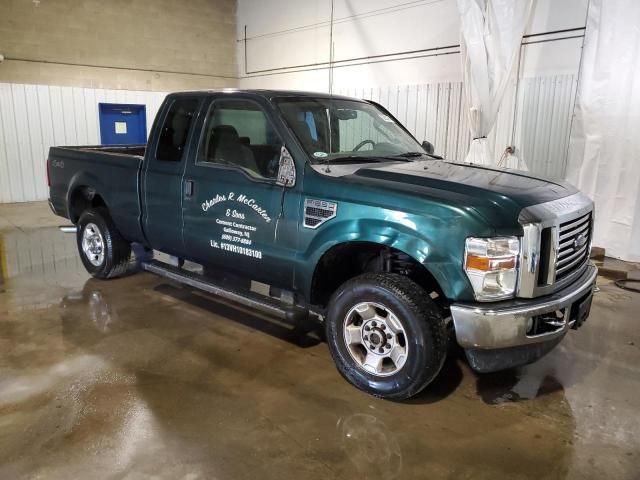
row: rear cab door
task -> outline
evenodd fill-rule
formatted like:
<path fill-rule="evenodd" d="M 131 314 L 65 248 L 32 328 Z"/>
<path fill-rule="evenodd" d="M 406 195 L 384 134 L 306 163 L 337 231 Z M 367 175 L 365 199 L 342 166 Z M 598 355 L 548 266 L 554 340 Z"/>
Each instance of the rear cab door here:
<path fill-rule="evenodd" d="M 274 286 L 290 289 L 293 283 L 293 270 L 298 226 L 297 215 L 300 198 L 300 182 L 292 187 L 284 187 L 276 184 L 281 150 L 285 143 L 285 136 L 272 107 L 266 99 L 248 94 L 221 94 L 210 96 L 203 106 L 196 130 L 200 133 L 199 138 L 191 139 L 194 152 L 185 169 L 185 190 L 189 192 L 184 201 L 184 241 L 188 258 L 216 270 L 227 272 Z"/>
<path fill-rule="evenodd" d="M 202 95 L 174 95 L 168 97 L 157 118 L 149 144 L 142 173 L 142 186 L 143 214 L 142 223 L 147 240 L 153 248 L 180 257 L 185 255 L 183 236 L 183 178 L 185 166 L 190 155 L 190 141 L 193 135 L 196 121 L 203 99 Z"/>

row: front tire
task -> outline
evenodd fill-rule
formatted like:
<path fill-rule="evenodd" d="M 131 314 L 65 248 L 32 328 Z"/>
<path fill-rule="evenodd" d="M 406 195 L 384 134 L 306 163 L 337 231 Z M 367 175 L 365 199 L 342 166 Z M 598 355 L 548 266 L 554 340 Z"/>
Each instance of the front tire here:
<path fill-rule="evenodd" d="M 86 269 L 93 277 L 101 279 L 115 278 L 124 275 L 128 270 L 131 254 L 131 245 L 121 235 L 115 226 L 106 209 L 102 208 L 88 209 L 83 212 L 77 224 L 77 244 L 82 262 Z"/>
<path fill-rule="evenodd" d="M 446 358 L 448 339 L 445 323 L 438 307 L 422 288 L 407 277 L 396 274 L 366 273 L 348 281 L 337 290 L 330 300 L 326 322 L 326 334 L 329 348 L 338 370 L 345 379 L 358 388 L 375 396 L 390 399 L 407 399 L 422 391 L 438 374 Z"/>

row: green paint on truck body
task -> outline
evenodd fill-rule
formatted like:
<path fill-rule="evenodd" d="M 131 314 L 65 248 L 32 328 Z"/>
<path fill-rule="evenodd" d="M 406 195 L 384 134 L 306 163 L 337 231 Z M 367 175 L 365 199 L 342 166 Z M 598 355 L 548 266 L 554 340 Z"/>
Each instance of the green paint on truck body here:
<path fill-rule="evenodd" d="M 277 102 L 282 99 L 331 99 L 325 94 L 271 91 L 233 91 L 228 92 L 188 92 L 169 95 L 158 114 L 142 158 L 116 148 L 53 147 L 49 153 L 50 200 L 55 213 L 75 221 L 73 201 L 77 192 L 88 189 L 103 200 L 117 226 L 128 240 L 276 286 L 296 291 L 307 300 L 311 299 L 314 273 L 321 258 L 334 247 L 351 242 L 364 242 L 391 247 L 405 253 L 427 268 L 449 301 L 473 301 L 473 292 L 463 269 L 465 238 L 523 234 L 518 217 L 523 208 L 575 194 L 576 189 L 565 183 L 543 179 L 524 172 L 453 163 L 425 157 L 411 161 L 393 160 L 352 165 L 329 165 L 314 163 L 280 112 Z M 234 166 L 206 164 L 198 161 L 206 115 L 212 103 L 221 99 L 237 99 L 255 103 L 263 110 L 275 131 L 295 160 L 297 180 L 293 187 L 282 187 L 273 182 L 254 178 Z M 196 98 L 199 102 L 181 163 L 162 166 L 155 157 L 160 127 L 170 105 L 179 98 Z M 304 225 L 304 202 L 309 199 L 336 203 L 335 216 L 315 229 Z M 193 181 L 193 196 L 185 197 L 186 181 Z M 235 240 L 221 241 L 221 235 Z"/>

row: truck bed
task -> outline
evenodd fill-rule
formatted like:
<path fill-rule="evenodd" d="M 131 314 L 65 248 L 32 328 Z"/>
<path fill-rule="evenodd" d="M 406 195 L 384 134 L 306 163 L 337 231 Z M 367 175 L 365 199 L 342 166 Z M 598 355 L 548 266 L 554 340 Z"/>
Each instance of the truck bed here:
<path fill-rule="evenodd" d="M 49 153 L 48 166 L 50 178 L 51 206 L 56 213 L 77 222 L 68 208 L 70 199 L 85 187 L 90 186 L 101 193 L 113 219 L 118 225 L 123 236 L 131 241 L 140 241 L 143 237 L 140 224 L 141 212 L 139 193 L 139 174 L 146 148 L 146 144 L 121 146 L 68 146 L 52 147 Z"/>

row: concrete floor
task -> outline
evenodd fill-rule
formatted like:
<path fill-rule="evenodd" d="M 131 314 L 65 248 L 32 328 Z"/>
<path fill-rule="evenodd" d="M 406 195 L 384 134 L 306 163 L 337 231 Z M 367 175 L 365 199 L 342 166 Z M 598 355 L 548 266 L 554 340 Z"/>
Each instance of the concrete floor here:
<path fill-rule="evenodd" d="M 453 350 L 438 380 L 416 399 L 402 404 L 374 399 L 349 386 L 336 372 L 326 347 L 313 333 L 301 334 L 273 319 L 186 291 L 147 273 L 105 282 L 89 279 L 78 258 L 73 235 L 60 234 L 54 226 L 63 223 L 40 204 L 0 206 L 0 246 L 2 279 L 0 283 L 0 478 L 90 478 L 281 479 L 506 478 L 639 479 L 640 471 L 640 295 L 623 291 L 601 278 L 589 322 L 580 330 L 572 333 L 546 358 L 521 370 L 481 376 L 472 373 L 460 352 Z"/>

